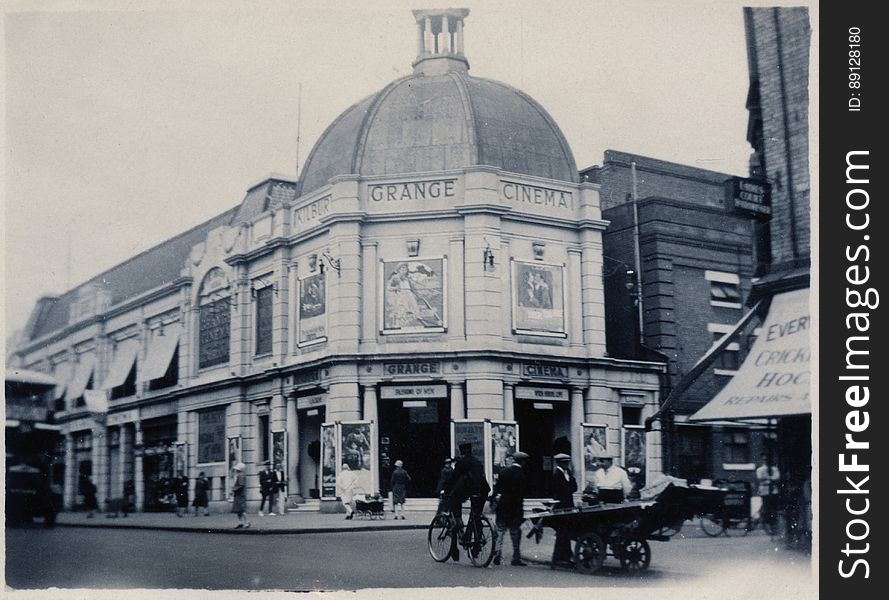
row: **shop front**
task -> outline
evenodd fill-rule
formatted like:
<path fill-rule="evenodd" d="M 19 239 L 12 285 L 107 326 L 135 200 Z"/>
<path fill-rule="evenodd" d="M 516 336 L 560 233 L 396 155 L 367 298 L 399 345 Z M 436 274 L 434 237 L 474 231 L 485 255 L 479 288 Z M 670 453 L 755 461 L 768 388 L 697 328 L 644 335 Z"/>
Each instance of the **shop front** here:
<path fill-rule="evenodd" d="M 395 461 L 402 460 L 411 477 L 410 494 L 414 497 L 435 497 L 439 474 L 445 458 L 450 455 L 450 409 L 448 384 L 442 383 L 424 383 L 381 385 L 379 389 L 379 466 L 381 491 L 385 494 L 389 491 L 389 480 Z"/>
<path fill-rule="evenodd" d="M 173 486 L 174 468 L 174 445 L 177 435 L 177 418 L 175 414 L 142 421 L 142 467 L 144 483 L 144 511 L 149 512 L 160 512 L 175 510 L 175 498 Z"/>
<path fill-rule="evenodd" d="M 326 411 L 326 394 L 321 393 L 296 397 L 299 460 L 296 470 L 301 495 L 306 498 L 320 499 L 320 480 L 321 458 L 320 438 L 321 426 L 325 419 Z"/>

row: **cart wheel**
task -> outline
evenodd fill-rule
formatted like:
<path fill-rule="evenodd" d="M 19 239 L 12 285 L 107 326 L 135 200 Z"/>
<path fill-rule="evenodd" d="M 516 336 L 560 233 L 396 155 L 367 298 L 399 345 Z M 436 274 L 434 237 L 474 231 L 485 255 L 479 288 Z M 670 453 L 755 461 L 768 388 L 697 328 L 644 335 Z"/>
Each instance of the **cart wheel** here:
<path fill-rule="evenodd" d="M 444 514 L 437 514 L 429 525 L 427 537 L 428 541 L 428 547 L 431 557 L 437 562 L 444 562 L 448 560 L 451 552 L 451 521 L 448 515 Z"/>
<path fill-rule="evenodd" d="M 725 520 L 722 518 L 712 514 L 705 515 L 701 515 L 700 520 L 701 527 L 705 534 L 711 537 L 716 537 L 723 534 L 726 531 Z"/>
<path fill-rule="evenodd" d="M 588 574 L 592 574 L 599 570 L 603 563 L 606 555 L 606 547 L 605 543 L 597 533 L 592 532 L 588 532 L 581 535 L 577 540 L 574 551 L 574 562 L 578 569 L 583 572 Z"/>
<path fill-rule="evenodd" d="M 626 538 L 621 541 L 620 546 L 619 556 L 622 569 L 634 573 L 643 571 L 649 567 L 651 556 L 651 551 L 648 543 L 645 539 L 631 538 Z"/>
<path fill-rule="evenodd" d="M 376 514 L 372 512 L 370 512 L 369 515 L 370 520 L 375 520 L 376 518 Z"/>

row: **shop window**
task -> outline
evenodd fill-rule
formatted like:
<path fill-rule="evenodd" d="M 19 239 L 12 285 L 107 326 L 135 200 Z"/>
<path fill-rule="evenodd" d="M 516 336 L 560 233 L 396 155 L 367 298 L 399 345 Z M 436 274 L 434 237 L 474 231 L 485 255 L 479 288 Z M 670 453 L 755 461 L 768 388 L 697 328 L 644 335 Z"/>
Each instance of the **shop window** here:
<path fill-rule="evenodd" d="M 179 359 L 179 349 L 177 345 L 166 371 L 163 377 L 149 381 L 149 390 L 153 391 L 174 386 L 178 383 Z"/>
<path fill-rule="evenodd" d="M 738 309 L 742 308 L 741 299 L 740 279 L 737 274 L 713 271 L 705 271 L 705 277 L 710 283 L 710 304 L 717 307 L 732 308 Z"/>
<path fill-rule="evenodd" d="M 751 463 L 750 438 L 749 432 L 745 431 L 729 430 L 724 433 L 723 444 L 723 455 L 724 463 L 737 464 Z"/>
<path fill-rule="evenodd" d="M 255 351 L 256 355 L 270 354 L 272 350 L 273 306 L 273 287 L 268 286 L 255 291 L 256 320 L 255 327 L 255 332 L 256 346 Z"/>
<path fill-rule="evenodd" d="M 231 309 L 231 304 L 229 296 L 215 300 L 210 301 L 200 307 L 199 314 L 199 365 L 201 369 L 224 364 L 229 361 L 230 343 Z"/>
<path fill-rule="evenodd" d="M 718 375 L 734 375 L 740 366 L 740 345 L 736 342 L 731 342 L 718 354 L 714 362 L 714 372 Z M 714 333 L 714 343 L 719 341 L 723 337 L 723 333 Z"/>
<path fill-rule="evenodd" d="M 226 435 L 226 407 L 222 407 L 198 412 L 198 456 L 196 461 L 200 464 L 221 462 L 225 461 Z"/>
<path fill-rule="evenodd" d="M 111 393 L 111 399 L 117 399 L 135 395 L 136 391 L 136 363 L 134 362 L 130 370 L 126 379 L 122 385 L 112 388 Z"/>

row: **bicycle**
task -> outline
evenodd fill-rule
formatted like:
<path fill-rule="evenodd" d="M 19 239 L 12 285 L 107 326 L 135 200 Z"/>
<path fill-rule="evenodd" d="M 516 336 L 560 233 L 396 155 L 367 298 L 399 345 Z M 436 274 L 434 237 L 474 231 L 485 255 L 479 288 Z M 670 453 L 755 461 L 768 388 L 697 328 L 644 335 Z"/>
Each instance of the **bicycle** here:
<path fill-rule="evenodd" d="M 437 562 L 446 562 L 451 555 L 452 541 L 452 536 L 456 536 L 457 543 L 461 546 L 469 557 L 472 564 L 477 567 L 487 567 L 493 559 L 495 547 L 496 531 L 488 518 L 478 512 L 471 511 L 468 522 L 465 526 L 450 513 L 438 512 L 433 519 L 429 526 L 427 535 L 428 547 L 431 557 Z"/>

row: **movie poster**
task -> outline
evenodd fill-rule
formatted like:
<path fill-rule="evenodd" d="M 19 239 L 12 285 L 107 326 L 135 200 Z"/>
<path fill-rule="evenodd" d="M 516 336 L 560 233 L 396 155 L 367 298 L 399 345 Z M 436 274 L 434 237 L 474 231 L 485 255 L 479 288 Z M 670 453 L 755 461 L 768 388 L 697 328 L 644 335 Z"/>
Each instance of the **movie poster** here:
<path fill-rule="evenodd" d="M 232 436 L 227 438 L 227 453 L 226 466 L 227 464 L 226 497 L 231 494 L 234 477 L 233 470 L 235 465 L 242 461 L 241 446 L 241 440 L 240 436 Z"/>
<path fill-rule="evenodd" d="M 514 260 L 512 264 L 513 310 L 513 328 L 516 333 L 565 337 L 566 333 L 564 303 L 563 266 L 550 264 L 525 262 Z"/>
<path fill-rule="evenodd" d="M 452 453 L 454 457 L 460 457 L 459 446 L 464 443 L 470 443 L 472 446 L 472 454 L 485 465 L 485 448 L 486 444 L 485 427 L 486 423 L 483 421 L 468 421 L 463 420 L 452 422 Z"/>
<path fill-rule="evenodd" d="M 336 424 L 332 423 L 327 423 L 321 425 L 321 499 L 335 499 L 337 495 L 336 486 L 337 462 L 337 434 Z"/>
<path fill-rule="evenodd" d="M 446 329 L 446 260 L 442 258 L 428 258 L 426 259 L 409 259 L 382 263 L 382 313 L 383 333 L 440 332 Z"/>
<path fill-rule="evenodd" d="M 626 471 L 635 489 L 640 490 L 645 485 L 646 452 L 645 435 L 645 429 L 641 426 L 624 426 L 624 454 L 623 467 Z"/>
<path fill-rule="evenodd" d="M 512 464 L 512 455 L 519 449 L 518 430 L 518 426 L 516 422 L 502 422 L 492 421 L 490 434 L 492 461 L 492 483 L 496 483 L 499 473 L 504 469 Z"/>
<path fill-rule="evenodd" d="M 272 468 L 280 468 L 286 475 L 287 471 L 286 433 L 286 431 L 272 431 Z"/>
<path fill-rule="evenodd" d="M 583 449 L 583 480 L 581 483 L 581 489 L 585 488 L 587 484 L 594 480 L 594 472 L 599 469 L 598 461 L 601 456 L 607 453 L 607 426 L 603 425 L 583 423 L 581 426 Z"/>
<path fill-rule="evenodd" d="M 327 337 L 326 292 L 325 273 L 319 272 L 299 280 L 298 333 L 298 346 L 304 346 L 326 341 Z"/>
<path fill-rule="evenodd" d="M 372 468 L 373 464 L 372 449 L 372 434 L 370 422 L 345 422 L 340 424 L 341 456 L 342 465 L 340 469 L 347 468 L 355 473 L 355 494 L 373 494 Z"/>
<path fill-rule="evenodd" d="M 173 444 L 174 458 L 174 477 L 188 477 L 188 444 L 185 442 L 177 442 Z"/>

